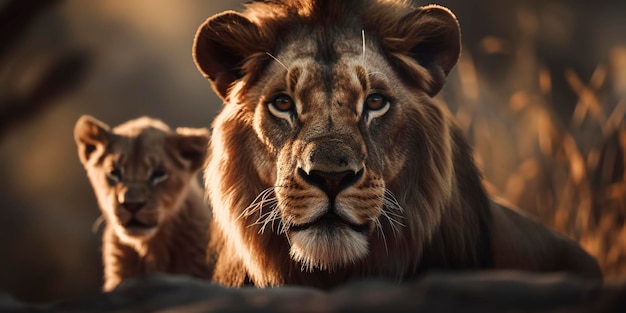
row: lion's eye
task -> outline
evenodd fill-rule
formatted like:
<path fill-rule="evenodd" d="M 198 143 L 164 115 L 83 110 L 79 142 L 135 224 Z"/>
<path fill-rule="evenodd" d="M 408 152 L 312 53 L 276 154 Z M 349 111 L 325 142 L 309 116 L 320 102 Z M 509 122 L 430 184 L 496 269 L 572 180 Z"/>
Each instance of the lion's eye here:
<path fill-rule="evenodd" d="M 378 93 L 372 93 L 366 98 L 363 104 L 364 116 L 365 120 L 368 125 L 374 119 L 384 115 L 388 111 L 390 107 L 390 103 L 389 98 L 382 94 Z"/>
<path fill-rule="evenodd" d="M 108 179 L 109 179 L 113 182 L 117 183 L 117 182 L 121 181 L 122 177 L 122 170 L 116 167 L 112 169 L 106 174 Z"/>
<path fill-rule="evenodd" d="M 293 101 L 289 96 L 285 95 L 278 95 L 270 102 L 271 106 L 278 110 L 278 111 L 285 112 L 293 110 L 294 106 L 294 102 Z"/>
<path fill-rule="evenodd" d="M 268 110 L 275 116 L 282 119 L 287 120 L 292 127 L 293 125 L 296 112 L 296 107 L 295 103 L 292 98 L 287 95 L 283 94 L 279 94 L 271 99 L 271 100 L 267 102 Z"/>
<path fill-rule="evenodd" d="M 151 173 L 149 179 L 152 184 L 155 185 L 167 179 L 168 178 L 168 174 L 162 169 L 154 169 Z"/>
<path fill-rule="evenodd" d="M 369 110 L 374 111 L 380 110 L 386 107 L 389 103 L 388 99 L 384 96 L 380 94 L 376 93 L 369 95 L 366 99 L 364 104 L 365 108 Z"/>

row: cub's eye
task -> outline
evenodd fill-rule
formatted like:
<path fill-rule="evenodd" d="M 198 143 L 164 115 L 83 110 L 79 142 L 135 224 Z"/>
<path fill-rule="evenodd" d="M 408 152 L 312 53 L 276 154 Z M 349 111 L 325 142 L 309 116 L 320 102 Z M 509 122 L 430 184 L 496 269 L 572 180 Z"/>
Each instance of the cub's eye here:
<path fill-rule="evenodd" d="M 384 96 L 378 93 L 373 93 L 366 98 L 364 104 L 365 108 L 372 111 L 376 111 L 380 110 L 384 108 L 389 104 L 389 100 Z"/>
<path fill-rule="evenodd" d="M 112 169 L 106 174 L 108 179 L 109 179 L 113 182 L 117 183 L 117 182 L 121 181 L 122 177 L 122 170 L 116 167 Z"/>
<path fill-rule="evenodd" d="M 277 96 L 271 101 L 270 102 L 270 108 L 273 108 L 281 112 L 286 112 L 291 111 L 293 110 L 295 105 L 293 100 L 288 96 L 283 94 Z"/>
<path fill-rule="evenodd" d="M 154 169 L 151 173 L 149 179 L 150 182 L 154 185 L 158 184 L 158 183 L 163 181 L 167 179 L 168 178 L 168 174 L 162 169 Z"/>

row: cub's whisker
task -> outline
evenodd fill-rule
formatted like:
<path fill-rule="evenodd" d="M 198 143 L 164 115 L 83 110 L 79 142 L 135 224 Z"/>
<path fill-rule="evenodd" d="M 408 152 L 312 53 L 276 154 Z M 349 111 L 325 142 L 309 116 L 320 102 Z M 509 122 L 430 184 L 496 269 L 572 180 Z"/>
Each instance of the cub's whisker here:
<path fill-rule="evenodd" d="M 93 223 L 92 226 L 92 231 L 93 233 L 97 233 L 98 232 L 102 225 L 104 225 L 106 221 L 104 215 L 101 214 Z"/>

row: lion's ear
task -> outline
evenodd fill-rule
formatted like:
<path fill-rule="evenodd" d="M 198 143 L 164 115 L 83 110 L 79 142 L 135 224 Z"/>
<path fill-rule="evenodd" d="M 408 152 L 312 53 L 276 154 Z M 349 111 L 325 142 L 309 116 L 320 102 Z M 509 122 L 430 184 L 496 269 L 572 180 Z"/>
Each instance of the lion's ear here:
<path fill-rule="evenodd" d="M 217 94 L 225 100 L 228 96 L 228 92 L 233 83 L 242 78 L 244 74 L 241 67 L 246 59 L 256 53 L 264 51 L 262 47 L 267 44 L 262 38 L 259 28 L 255 24 L 239 13 L 232 11 L 227 11 L 211 17 L 200 26 L 195 36 L 192 53 L 195 64 L 201 73 L 208 78 Z"/>
<path fill-rule="evenodd" d="M 458 61 L 461 51 L 461 37 L 459 24 L 454 14 L 447 8 L 436 5 L 429 5 L 418 8 L 414 11 L 403 16 L 400 20 L 386 28 L 382 36 L 382 41 L 384 48 L 394 53 L 408 56 L 416 61 L 429 72 L 432 79 L 429 83 L 428 92 L 430 96 L 436 95 L 442 88 L 449 73 Z M 410 66 L 406 67 L 410 72 Z"/>
<path fill-rule="evenodd" d="M 87 164 L 98 147 L 104 147 L 110 139 L 110 129 L 108 125 L 89 115 L 83 115 L 78 120 L 74 128 L 74 139 L 78 146 L 78 152 L 80 160 L 83 164 Z"/>
<path fill-rule="evenodd" d="M 175 142 L 175 147 L 181 157 L 189 162 L 191 171 L 194 172 L 200 169 L 205 163 L 208 153 L 208 147 L 210 138 L 209 131 L 203 128 L 188 128 L 180 127 L 176 129 Z"/>

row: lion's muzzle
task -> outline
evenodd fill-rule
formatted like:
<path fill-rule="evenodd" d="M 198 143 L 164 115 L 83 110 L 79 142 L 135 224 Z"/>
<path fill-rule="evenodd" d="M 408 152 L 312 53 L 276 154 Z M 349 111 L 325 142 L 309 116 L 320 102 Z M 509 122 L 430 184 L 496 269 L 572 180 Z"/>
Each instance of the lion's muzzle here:
<path fill-rule="evenodd" d="M 323 137 L 312 141 L 305 145 L 300 158 L 299 167 L 297 171 L 299 176 L 307 183 L 320 189 L 328 196 L 331 201 L 334 200 L 338 193 L 342 190 L 357 183 L 363 177 L 364 167 L 365 153 L 360 145 L 350 145 L 346 143 L 347 141 L 336 138 Z"/>
<path fill-rule="evenodd" d="M 363 168 L 356 173 L 350 170 L 341 172 L 327 172 L 316 170 L 311 171 L 308 173 L 301 169 L 298 169 L 299 176 L 306 182 L 324 191 L 331 201 L 333 201 L 338 193 L 342 190 L 356 183 L 363 175 Z"/>
<path fill-rule="evenodd" d="M 148 189 L 144 183 L 132 182 L 120 184 L 118 191 L 117 200 L 118 209 L 117 212 L 118 218 L 127 235 L 134 236 L 144 236 L 152 233 L 157 226 L 158 222 L 155 218 L 154 210 L 148 204 Z"/>

